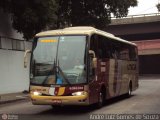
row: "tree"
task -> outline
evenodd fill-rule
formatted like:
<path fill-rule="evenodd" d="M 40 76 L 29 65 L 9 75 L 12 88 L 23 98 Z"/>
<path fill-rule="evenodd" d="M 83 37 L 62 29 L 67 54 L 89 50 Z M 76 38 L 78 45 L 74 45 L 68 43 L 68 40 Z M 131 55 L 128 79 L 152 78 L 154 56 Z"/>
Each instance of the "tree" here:
<path fill-rule="evenodd" d="M 57 8 L 55 0 L 1 0 L 1 7 L 6 11 L 10 13 L 11 13 L 12 25 L 18 32 L 23 33 L 24 37 L 24 38 L 28 40 L 32 38 L 34 35 L 47 27 L 52 27 L 52 28 L 56 27 L 56 19 L 57 19 L 56 15 L 55 11 L 56 13 Z"/>
<path fill-rule="evenodd" d="M 4 9 L 4 11 L 11 13 L 12 23 L 13 26 L 18 32 L 23 33 L 25 39 L 29 40 L 30 39 L 37 33 L 47 28 L 49 29 L 62 28 L 66 26 L 93 26 L 100 29 L 103 29 L 110 23 L 111 19 L 111 13 L 116 17 L 123 17 L 127 16 L 129 7 L 133 7 L 137 5 L 137 0 L 0 0 L 0 7 Z"/>
<path fill-rule="evenodd" d="M 58 17 L 59 23 L 58 21 L 59 26 L 77 26 L 88 25 L 93 26 L 100 29 L 104 29 L 111 20 L 111 14 L 112 12 L 115 17 L 123 17 L 127 16 L 129 7 L 133 7 L 137 5 L 137 0 L 58 0 L 59 5 L 58 12 Z"/>
<path fill-rule="evenodd" d="M 160 11 L 160 4 L 159 2 L 156 6 L 158 10 L 159 13 Z"/>

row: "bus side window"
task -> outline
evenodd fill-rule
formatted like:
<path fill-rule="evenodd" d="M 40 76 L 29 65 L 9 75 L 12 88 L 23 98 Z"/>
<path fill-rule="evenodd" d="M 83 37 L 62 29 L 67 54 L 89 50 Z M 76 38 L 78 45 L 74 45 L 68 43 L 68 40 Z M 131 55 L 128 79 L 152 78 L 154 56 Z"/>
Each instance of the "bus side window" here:
<path fill-rule="evenodd" d="M 112 41 L 110 51 L 111 49 L 111 58 L 113 59 L 117 59 L 118 57 L 118 51 L 117 53 L 118 49 L 117 51 L 117 45 L 115 41 Z"/>
<path fill-rule="evenodd" d="M 119 52 L 121 61 L 122 60 L 130 60 L 129 53 L 129 49 L 127 44 L 121 44 L 121 45 Z"/>
<path fill-rule="evenodd" d="M 107 38 L 106 41 L 105 45 L 106 43 L 106 48 L 105 46 L 106 50 L 106 58 L 111 58 L 112 59 L 113 58 L 113 54 L 114 52 L 111 40 Z"/>
<path fill-rule="evenodd" d="M 93 35 L 91 36 L 90 45 L 90 50 L 93 50 L 95 52 L 96 58 L 98 55 L 98 42 L 97 35 Z"/>
<path fill-rule="evenodd" d="M 136 51 L 137 52 L 135 47 L 133 46 L 132 45 L 129 49 L 129 56 L 131 60 L 137 60 L 137 56 L 136 53 L 137 55 Z"/>
<path fill-rule="evenodd" d="M 111 41 L 108 41 L 110 40 L 106 37 L 99 35 L 98 38 L 98 57 L 103 60 L 103 59 L 108 58 L 112 57 L 111 56 Z"/>
<path fill-rule="evenodd" d="M 90 54 L 89 57 L 89 76 L 92 78 L 89 80 L 93 80 L 93 78 L 95 75 L 95 70 L 93 62 L 93 58 L 97 58 L 98 54 L 98 43 L 97 34 L 96 36 L 95 34 L 91 36 L 90 43 L 90 49 L 88 49 L 92 51 L 96 54 L 95 55 L 94 57 L 93 54 Z"/>

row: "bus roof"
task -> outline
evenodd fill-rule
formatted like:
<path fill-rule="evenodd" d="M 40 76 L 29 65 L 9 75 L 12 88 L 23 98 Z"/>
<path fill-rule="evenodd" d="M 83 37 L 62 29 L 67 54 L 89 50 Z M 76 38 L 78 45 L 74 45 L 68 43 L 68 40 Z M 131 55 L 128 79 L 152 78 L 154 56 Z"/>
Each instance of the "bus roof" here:
<path fill-rule="evenodd" d="M 48 36 L 57 35 L 75 35 L 79 34 L 86 35 L 91 35 L 95 33 L 96 34 L 98 34 L 112 39 L 122 42 L 132 45 L 136 46 L 136 44 L 125 40 L 115 36 L 113 34 L 97 29 L 93 27 L 87 26 L 84 26 L 80 27 L 69 27 L 62 29 L 52 30 L 41 32 L 37 34 L 36 33 L 36 37 Z"/>

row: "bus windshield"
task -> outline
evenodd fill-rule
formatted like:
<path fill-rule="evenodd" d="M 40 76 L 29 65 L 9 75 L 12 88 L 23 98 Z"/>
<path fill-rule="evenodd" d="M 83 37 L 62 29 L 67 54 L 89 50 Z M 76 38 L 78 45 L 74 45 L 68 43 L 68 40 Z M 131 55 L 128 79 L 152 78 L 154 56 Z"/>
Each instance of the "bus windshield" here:
<path fill-rule="evenodd" d="M 62 36 L 44 37 L 40 37 L 36 39 L 34 44 L 32 57 L 31 64 L 31 75 L 30 73 L 31 80 L 31 84 L 33 84 L 42 85 L 42 84 L 46 85 L 52 84 L 50 85 L 59 84 L 75 84 L 86 83 L 86 76 L 85 61 L 86 36 L 79 35 L 81 36 Z"/>

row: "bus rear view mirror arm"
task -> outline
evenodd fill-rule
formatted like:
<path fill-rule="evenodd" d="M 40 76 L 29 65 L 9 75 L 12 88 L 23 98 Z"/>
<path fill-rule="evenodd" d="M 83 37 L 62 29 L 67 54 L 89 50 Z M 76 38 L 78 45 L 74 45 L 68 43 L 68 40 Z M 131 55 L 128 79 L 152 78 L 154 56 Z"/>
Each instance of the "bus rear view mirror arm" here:
<path fill-rule="evenodd" d="M 32 50 L 26 50 L 24 54 L 24 68 L 27 68 L 28 61 L 27 58 L 27 54 L 32 52 L 30 51 Z"/>
<path fill-rule="evenodd" d="M 94 51 L 93 50 L 89 50 L 89 55 L 92 56 L 93 56 L 92 61 L 93 68 L 97 68 L 97 59 Z"/>

